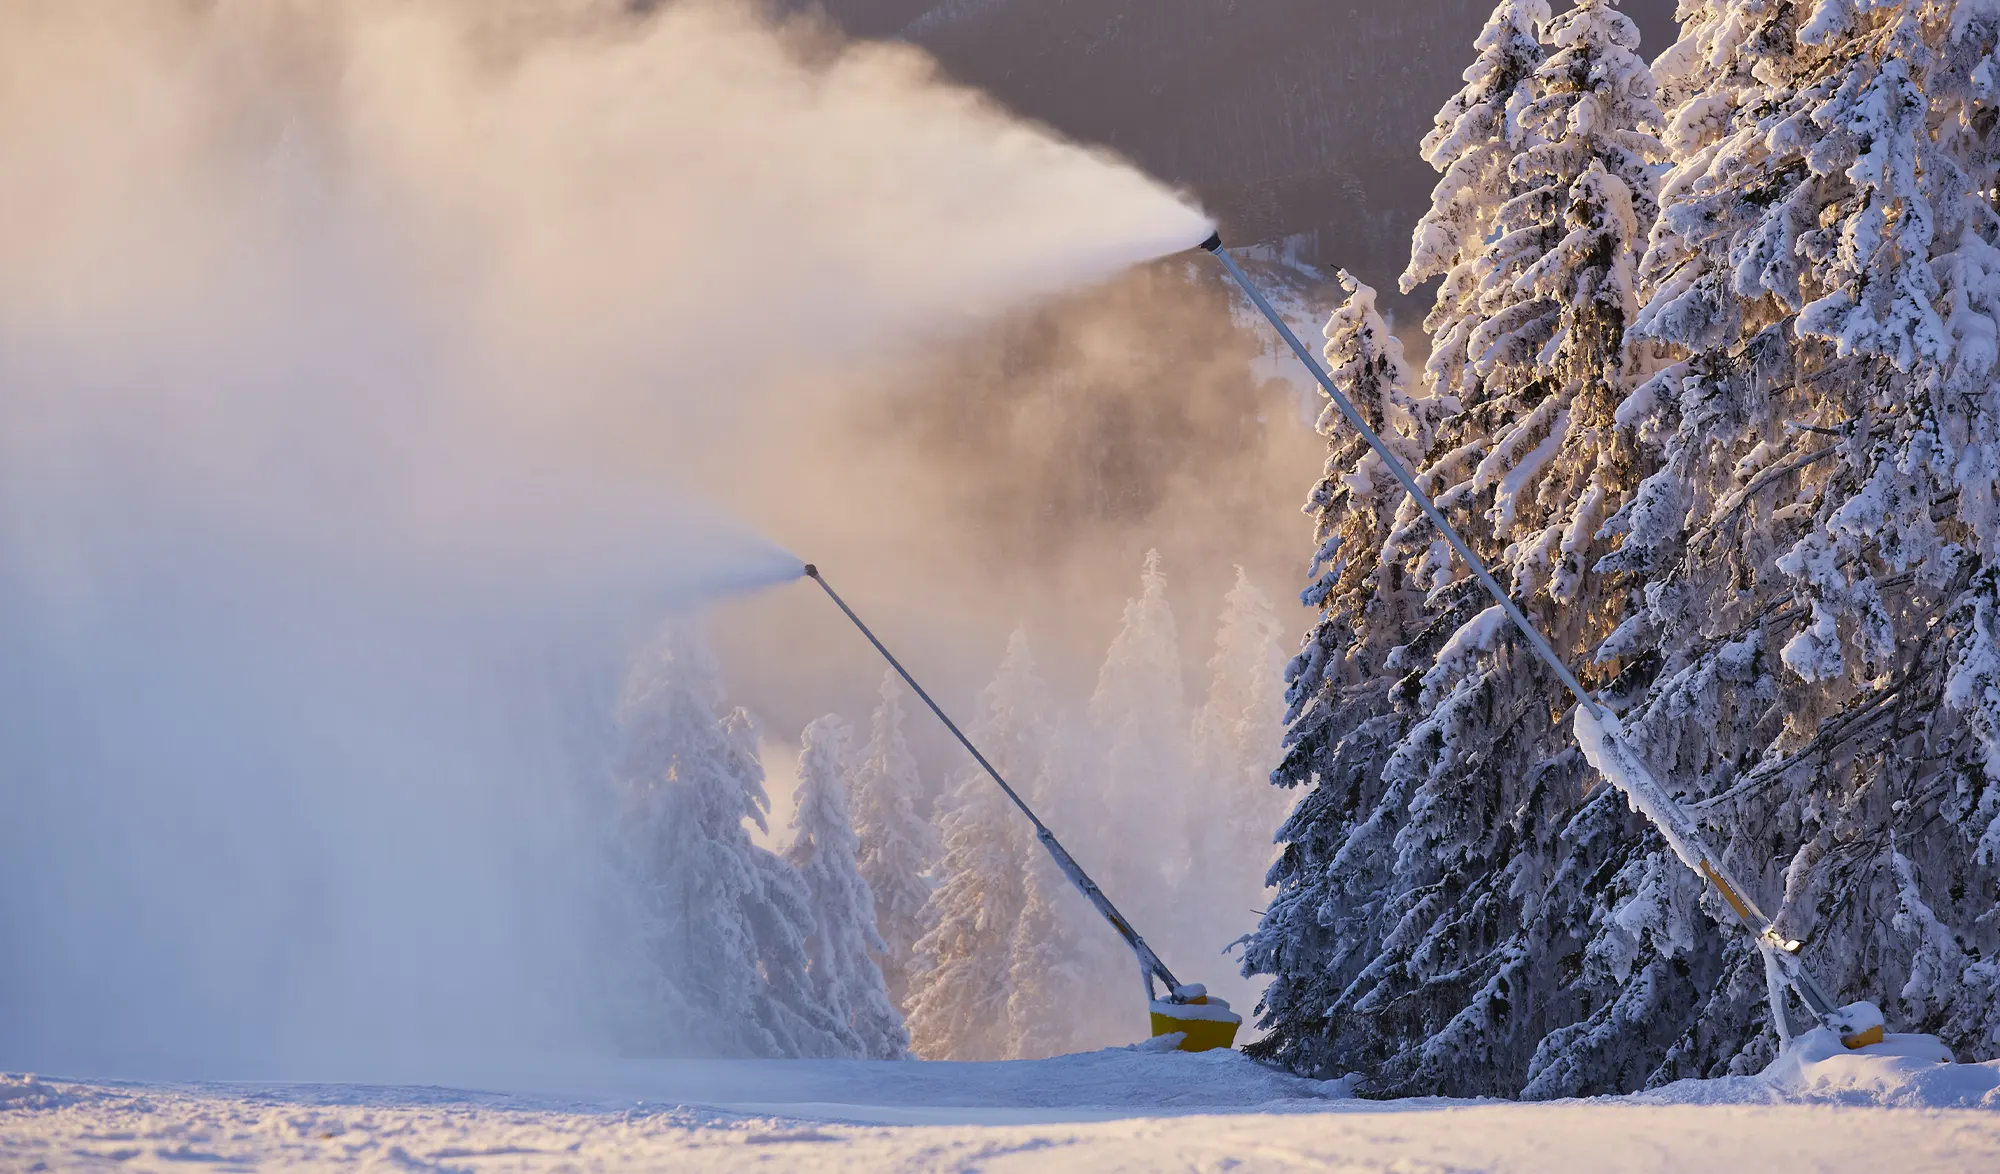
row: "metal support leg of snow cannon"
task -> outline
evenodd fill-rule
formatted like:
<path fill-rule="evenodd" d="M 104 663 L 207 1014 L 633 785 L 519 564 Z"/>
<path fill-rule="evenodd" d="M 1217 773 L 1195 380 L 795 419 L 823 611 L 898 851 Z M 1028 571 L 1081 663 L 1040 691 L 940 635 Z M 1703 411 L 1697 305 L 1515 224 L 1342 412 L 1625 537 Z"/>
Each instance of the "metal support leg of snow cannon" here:
<path fill-rule="evenodd" d="M 1700 863 L 1700 871 L 1729 904 L 1743 925 L 1755 934 L 1760 952 L 1771 961 L 1818 1021 L 1832 1028 L 1847 1048 L 1858 1048 L 1884 1041 L 1884 1024 L 1879 1009 L 1872 1002 L 1835 1006 L 1798 957 L 1801 942 L 1783 938 L 1753 901 L 1741 892 L 1705 857 Z"/>
<path fill-rule="evenodd" d="M 1155 1036 L 1182 1033 L 1181 1050 L 1196 1051 L 1230 1047 L 1241 1020 L 1221 999 L 1210 1000 L 1201 985 L 1183 985 L 988 759 L 823 577 L 815 564 L 805 564 L 803 574 L 814 581 L 972 757 L 1035 828 L 1036 838 L 1063 874 L 1132 949 L 1139 966 L 1151 1013 Z M 1156 980 L 1165 985 L 1167 995 L 1161 999 L 1155 988 Z"/>
<path fill-rule="evenodd" d="M 1801 943 L 1785 939 L 1747 897 L 1744 888 L 1726 875 L 1702 842 L 1694 822 L 1631 749 L 1618 719 L 1594 699 L 1396 456 L 1332 380 L 1329 374 L 1224 248 L 1218 232 L 1198 246 L 1213 255 L 1314 378 L 1344 418 L 1360 434 L 1501 609 L 1532 650 L 1577 699 L 1576 731 L 1579 744 L 1592 765 L 1650 818 L 1686 865 L 1714 886 L 1766 955 L 1820 1023 L 1833 1030 L 1850 1049 L 1883 1040 L 1881 1012 L 1873 1003 L 1860 1002 L 1836 1008 L 1796 955 Z"/>

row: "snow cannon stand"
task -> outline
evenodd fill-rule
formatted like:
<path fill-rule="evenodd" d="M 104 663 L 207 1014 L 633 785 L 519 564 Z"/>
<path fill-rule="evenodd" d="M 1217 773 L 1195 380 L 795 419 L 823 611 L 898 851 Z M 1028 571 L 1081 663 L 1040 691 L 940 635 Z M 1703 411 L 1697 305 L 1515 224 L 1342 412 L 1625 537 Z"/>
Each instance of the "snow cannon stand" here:
<path fill-rule="evenodd" d="M 814 581 L 911 690 L 922 701 L 1032 825 L 1036 838 L 1065 877 L 1134 951 L 1150 1006 L 1153 1037 L 1180 1035 L 1179 1050 L 1195 1052 L 1230 1048 L 1242 1021 L 1222 999 L 1210 999 L 1201 984 L 1181 984 L 1162 961 L 991 762 L 834 589 L 815 564 L 803 564 L 800 574 Z M 1170 993 L 1166 999 L 1157 998 L 1156 980 Z"/>
<path fill-rule="evenodd" d="M 1183 1036 L 1177 1050 L 1193 1052 L 1230 1049 L 1242 1021 L 1241 1016 L 1233 1012 L 1225 1000 L 1209 997 L 1201 984 L 1190 984 L 1175 988 L 1174 995 L 1177 1001 L 1153 1000 L 1150 1004 L 1152 1034 L 1155 1038 L 1177 1033 Z"/>

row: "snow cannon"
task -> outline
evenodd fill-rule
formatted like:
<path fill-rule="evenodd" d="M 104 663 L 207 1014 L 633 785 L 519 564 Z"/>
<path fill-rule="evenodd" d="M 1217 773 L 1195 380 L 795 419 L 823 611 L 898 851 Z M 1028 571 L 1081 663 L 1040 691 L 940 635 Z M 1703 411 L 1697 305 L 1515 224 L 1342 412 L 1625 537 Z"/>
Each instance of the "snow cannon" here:
<path fill-rule="evenodd" d="M 1877 1005 L 1863 1001 L 1837 1007 L 1797 957 L 1802 943 L 1785 938 L 1705 845 L 1696 824 L 1676 797 L 1653 776 L 1632 746 L 1617 718 L 1591 695 L 1390 448 L 1334 382 L 1328 372 L 1224 248 L 1218 231 L 1197 247 L 1213 256 L 1313 377 L 1340 414 L 1367 443 L 1540 660 L 1553 672 L 1575 699 L 1574 733 L 1580 749 L 1595 770 L 1656 826 L 1683 864 L 1713 887 L 1754 940 L 1773 979 L 1772 1014 L 1783 1016 L 1779 980 L 1795 992 L 1816 1020 L 1852 1049 L 1883 1042 L 1883 1019 Z M 1781 1020 L 1778 1026 L 1781 1039 L 1789 1034 Z"/>
<path fill-rule="evenodd" d="M 1154 1000 L 1149 1004 L 1153 1037 L 1160 1037 L 1178 1033 L 1183 1037 L 1177 1048 L 1187 1051 L 1205 1051 L 1231 1048 L 1242 1021 L 1240 1016 L 1232 1011 L 1227 1001 L 1207 996 L 1205 988 L 1199 984 L 1187 984 L 1172 992 L 1180 1001 Z"/>
<path fill-rule="evenodd" d="M 1222 1000 L 1209 998 L 1203 985 L 1181 983 L 998 770 L 826 580 L 815 564 L 804 564 L 803 576 L 813 580 L 1028 820 L 1032 823 L 1037 839 L 1066 878 L 1125 941 L 1138 962 L 1150 1010 L 1153 1036 L 1181 1035 L 1178 1050 L 1199 1051 L 1230 1048 L 1242 1019 Z M 1163 997 L 1155 983 L 1164 985 Z"/>

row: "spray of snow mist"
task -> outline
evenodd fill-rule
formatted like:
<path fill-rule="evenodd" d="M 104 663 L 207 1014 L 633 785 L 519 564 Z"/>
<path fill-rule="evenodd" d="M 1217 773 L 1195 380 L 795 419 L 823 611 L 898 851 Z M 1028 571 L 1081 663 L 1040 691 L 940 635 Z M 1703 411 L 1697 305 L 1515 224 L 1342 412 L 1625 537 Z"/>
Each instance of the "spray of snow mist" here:
<path fill-rule="evenodd" d="M 610 1049 L 599 1007 L 629 985 L 602 944 L 602 735 L 618 661 L 666 608 L 797 576 L 799 561 L 717 515 L 676 470 L 755 443 L 745 410 L 785 369 L 824 368 L 964 324 L 1201 238 L 1204 219 L 1134 171 L 1009 120 L 976 96 L 941 85 L 912 49 L 839 44 L 814 27 L 769 28 L 736 4 L 678 2 L 643 15 L 614 0 L 217 0 L 197 5 L 11 0 L 0 17 L 0 625 L 0 1068 L 240 1074 L 490 1051 Z"/>

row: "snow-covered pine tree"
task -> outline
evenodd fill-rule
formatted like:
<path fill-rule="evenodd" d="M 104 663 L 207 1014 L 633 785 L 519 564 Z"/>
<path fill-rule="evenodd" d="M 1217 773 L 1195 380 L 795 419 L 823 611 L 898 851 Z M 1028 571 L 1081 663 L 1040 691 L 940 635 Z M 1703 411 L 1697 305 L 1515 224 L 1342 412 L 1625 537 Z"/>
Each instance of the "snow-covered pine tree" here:
<path fill-rule="evenodd" d="M 973 766 L 962 772 L 942 820 L 944 853 L 925 915 L 930 927 L 916 946 L 918 958 L 907 1007 L 913 1050 L 924 1059 L 985 1060 L 1006 1058 L 1013 1040 L 1008 1005 L 1013 936 L 1025 906 L 1024 865 L 1028 850 L 1041 851 L 1028 840 L 1026 822 L 984 772 Z M 983 691 L 969 737 L 1003 774 L 1011 778 L 1031 777 L 1047 757 L 1053 702 L 1036 669 L 1025 631 L 1016 629 L 994 679 Z"/>
<path fill-rule="evenodd" d="M 1023 827 L 1022 912 L 1011 937 L 1008 984 L 1009 1058 L 1040 1058 L 1128 1042 L 1143 1035 L 1145 1023 L 1131 952 Z M 1024 756 L 1008 776 L 1030 805 L 1098 877 L 1126 896 L 1133 895 L 1119 878 L 1120 866 L 1130 867 L 1124 807 L 1130 797 L 1107 785 L 1106 760 L 1120 745 L 1094 725 L 1083 731 L 1065 720 L 1046 696 L 1034 756 Z M 1146 606 L 1165 608 L 1162 595 Z"/>
<path fill-rule="evenodd" d="M 1365 1051 L 1359 1031 L 1340 1041 L 1343 1022 L 1332 1013 L 1364 968 L 1381 953 L 1393 837 L 1409 795 L 1385 788 L 1381 769 L 1409 723 L 1391 702 L 1389 688 L 1402 675 L 1400 650 L 1423 631 L 1424 586 L 1439 573 L 1434 566 L 1406 575 L 1407 555 L 1390 543 L 1414 519 L 1379 460 L 1329 402 L 1317 425 L 1330 441 L 1325 472 L 1308 499 L 1319 545 L 1301 601 L 1321 615 L 1287 669 L 1286 754 L 1271 778 L 1277 786 L 1305 789 L 1277 837 L 1285 846 L 1269 878 L 1278 891 L 1245 955 L 1245 969 L 1274 976 L 1261 1004 L 1267 1035 L 1253 1050 L 1302 1070 L 1321 1070 Z M 1434 276 L 1443 278 L 1425 326 L 1433 338 L 1424 378 L 1431 392 L 1419 408 L 1404 367 L 1403 349 L 1375 310 L 1375 290 L 1342 273 L 1351 296 L 1327 324 L 1326 360 L 1336 384 L 1413 469 L 1434 449 L 1434 416 L 1458 411 L 1457 391 L 1469 375 L 1469 338 L 1497 308 L 1489 277 L 1493 264 L 1490 247 L 1502 206 L 1519 189 L 1511 165 L 1527 141 L 1516 116 L 1531 96 L 1526 84 L 1545 56 L 1537 34 L 1550 15 L 1546 0 L 1508 0 L 1497 5 L 1477 40 L 1463 89 L 1441 108 L 1421 151 L 1443 175 L 1413 236 L 1411 263 L 1401 279 L 1405 293 Z M 1420 475 L 1432 494 L 1480 453 L 1476 443 L 1447 451 Z M 1433 563 L 1449 562 L 1441 541 L 1432 543 Z"/>
<path fill-rule="evenodd" d="M 750 856 L 760 878 L 763 899 L 746 909 L 767 998 L 795 1021 L 811 1029 L 798 1033 L 795 1058 L 858 1058 L 860 1054 L 847 1025 L 820 998 L 819 986 L 810 972 L 810 954 L 806 944 L 816 929 L 811 894 L 805 880 L 787 860 L 772 852 L 756 847 Z M 761 791 L 763 772 L 758 753 L 760 738 L 758 726 L 748 711 L 738 707 L 722 718 L 721 729 L 731 744 L 739 768 L 754 773 Z"/>
<path fill-rule="evenodd" d="M 1545 57 L 1538 35 L 1551 14 L 1547 0 L 1505 0 L 1497 5 L 1475 43 L 1476 60 L 1463 74 L 1464 87 L 1440 109 L 1421 147 L 1422 156 L 1443 176 L 1432 192 L 1432 204 L 1414 230 L 1410 263 L 1400 280 L 1405 294 L 1431 278 L 1443 277 L 1425 326 L 1433 341 L 1424 379 L 1436 395 L 1448 395 L 1463 383 L 1471 335 L 1494 309 L 1490 243 L 1503 204 L 1519 187 L 1511 175 L 1512 161 L 1527 139 L 1517 116 L 1531 95 L 1526 83 Z"/>
<path fill-rule="evenodd" d="M 1716 2 L 1684 5 L 1684 38 L 1660 63 L 1675 108 L 1669 142 L 1675 164 L 1642 273 L 1651 294 L 1634 332 L 1672 346 L 1679 360 L 1637 391 L 1619 414 L 1661 452 L 1661 468 L 1612 524 L 1626 539 L 1606 567 L 1647 572 L 1646 604 L 1598 653 L 1643 664 L 1650 684 L 1626 719 L 1656 771 L 1690 796 L 1720 849 L 1789 933 L 1806 941 L 1821 980 L 1844 996 L 1882 999 L 1894 1025 L 1936 1030 L 1967 1052 L 1995 1046 L 1994 976 L 1970 960 L 2000 948 L 1991 916 L 1996 875 L 1978 846 L 1999 806 L 1981 750 L 1990 751 L 1992 647 L 1993 489 L 1996 227 L 1990 189 L 1995 11 L 1984 3 Z M 1646 1080 L 1753 1068 L 1772 1053 L 1760 964 L 1741 938 L 1730 938 L 1707 998 L 1679 1011 L 1686 1031 Z M 1592 951 L 1618 955 L 1610 935 L 1652 936 L 1661 920 L 1637 905 L 1607 918 Z M 1939 926 L 1969 952 L 1943 950 Z M 1703 969 L 1699 948 L 1682 965 Z"/>
<path fill-rule="evenodd" d="M 807 883 L 815 927 L 806 944 L 816 999 L 851 1036 L 851 1044 L 861 1057 L 886 1060 L 907 1058 L 910 1042 L 901 1014 L 890 1000 L 881 971 L 871 955 L 888 950 L 875 925 L 875 899 L 859 869 L 859 847 L 849 814 L 847 792 L 849 727 L 837 717 L 829 715 L 811 722 L 802 733 L 797 800 L 791 824 L 793 838 L 784 855 Z"/>
<path fill-rule="evenodd" d="M 1272 833 L 1285 814 L 1283 793 L 1268 784 L 1281 753 L 1285 711 L 1282 673 L 1288 659 L 1283 627 L 1268 598 L 1238 565 L 1232 587 L 1225 596 L 1216 635 L 1215 650 L 1208 663 L 1210 679 L 1206 700 L 1196 719 L 1193 741 L 1198 780 L 1197 804 L 1206 811 L 1207 825 L 1197 843 L 1197 860 L 1221 868 L 1205 870 L 1209 888 L 1255 900 L 1262 893 L 1264 876 L 1276 853 Z"/>
<path fill-rule="evenodd" d="M 1270 778 L 1275 785 L 1305 791 L 1275 836 L 1283 847 L 1266 879 L 1278 889 L 1244 954 L 1244 972 L 1272 976 L 1260 1006 L 1269 1034 L 1248 1050 L 1306 1071 L 1328 1068 L 1338 1025 L 1327 1013 L 1379 946 L 1380 905 L 1390 820 L 1402 801 L 1382 792 L 1381 765 L 1407 723 L 1391 706 L 1389 655 L 1411 637 L 1423 596 L 1404 580 L 1402 564 L 1381 558 L 1398 510 L 1380 463 L 1329 402 L 1318 423 L 1330 447 L 1325 472 L 1307 501 L 1319 545 L 1302 602 L 1319 610 L 1319 619 L 1288 666 L 1283 757 Z M 1375 309 L 1375 290 L 1343 274 L 1351 296 L 1329 321 L 1325 354 L 1333 381 L 1381 434 L 1414 453 L 1428 446 L 1420 425 L 1429 417 L 1414 406 L 1402 348 Z"/>
<path fill-rule="evenodd" d="M 1192 887 L 1207 898 L 1188 907 L 1203 918 L 1198 948 L 1207 953 L 1226 948 L 1250 930 L 1269 897 L 1264 882 L 1276 855 L 1274 835 L 1288 808 L 1286 792 L 1270 786 L 1270 776 L 1283 752 L 1284 714 L 1283 668 L 1289 658 L 1283 626 L 1269 600 L 1239 565 L 1232 587 L 1225 596 L 1209 666 L 1209 689 L 1194 728 L 1196 807 L 1206 815 L 1206 827 L 1197 829 Z M 1210 992 L 1248 1009 L 1258 990 L 1228 982 L 1207 982 Z"/>
<path fill-rule="evenodd" d="M 1075 927 L 1069 915 L 1065 894 L 1074 890 L 1044 853 L 1042 859 L 1025 859 L 1023 914 L 1012 936 L 1008 1007 L 1009 1038 L 1006 1055 L 1012 1059 L 1039 1059 L 1086 1050 L 1079 1031 L 1097 992 L 1076 947 Z"/>
<path fill-rule="evenodd" d="M 1295 847 L 1320 835 L 1331 849 L 1318 877 L 1279 864 L 1280 896 L 1259 935 L 1275 939 L 1252 963 L 1288 967 L 1276 949 L 1311 940 L 1295 902 L 1324 924 L 1338 923 L 1337 954 L 1326 975 L 1289 978 L 1282 968 L 1267 1000 L 1265 1052 L 1298 1068 L 1368 1071 L 1378 1092 L 1510 1093 L 1520 1088 L 1537 1041 L 1574 1013 L 1561 988 L 1578 931 L 1547 911 L 1562 906 L 1559 836 L 1583 783 L 1553 680 L 1514 645 L 1505 620 L 1407 501 L 1381 558 L 1401 575 L 1375 574 L 1362 603 L 1335 601 L 1340 610 L 1390 613 L 1413 585 L 1429 588 L 1423 626 L 1398 618 L 1408 637 L 1372 667 L 1401 677 L 1391 694 L 1401 714 L 1383 716 L 1336 791 L 1322 772 L 1285 831 Z M 1460 249 L 1431 320 L 1440 353 L 1428 371 L 1438 423 L 1420 476 L 1562 653 L 1576 660 L 1617 624 L 1630 587 L 1590 571 L 1606 540 L 1599 525 L 1637 484 L 1639 469 L 1613 418 L 1634 374 L 1624 332 L 1636 309 L 1633 256 L 1653 213 L 1654 81 L 1637 54 L 1638 31 L 1610 0 L 1584 0 L 1539 28 L 1546 52 L 1506 98 L 1505 136 L 1490 133 L 1488 150 L 1512 153 L 1485 239 Z M 1483 62 L 1525 21 L 1523 4 L 1501 4 L 1480 43 Z M 1411 277 L 1437 272 L 1434 241 L 1418 232 Z M 1295 715 L 1293 764 L 1313 727 Z M 1469 86 L 1500 71 L 1475 65 Z M 1444 208 L 1436 214 L 1471 223 L 1468 212 Z M 1440 199 L 1471 200 L 1445 183 Z"/>
<path fill-rule="evenodd" d="M 877 926 L 885 947 L 877 956 L 893 1004 L 906 1008 L 917 943 L 928 927 L 923 915 L 933 888 L 929 873 L 943 850 L 937 832 L 928 815 L 931 804 L 903 732 L 903 685 L 893 671 L 885 671 L 868 741 L 854 767 L 853 815 L 860 846 L 859 868 L 874 897 Z"/>
<path fill-rule="evenodd" d="M 1189 729 L 1176 624 L 1166 593 L 1167 582 L 1158 550 L 1149 550 L 1142 565 L 1139 594 L 1125 603 L 1121 625 L 1107 652 L 1089 707 L 1092 732 L 1103 753 L 1101 765 L 1088 776 L 1098 807 L 1085 817 L 1105 832 L 1100 841 L 1108 852 L 1098 877 L 1129 904 L 1128 914 L 1147 924 L 1160 924 L 1191 863 L 1193 822 L 1186 817 L 1190 787 Z"/>
<path fill-rule="evenodd" d="M 619 711 L 627 745 L 618 771 L 625 802 L 623 837 L 635 884 L 639 886 L 649 954 L 678 1000 L 661 1036 L 638 1044 L 719 1056 L 789 1057 L 853 1055 L 842 1026 L 816 1002 L 807 973 L 805 940 L 813 929 L 805 885 L 787 863 L 752 843 L 745 820 L 762 826 L 768 805 L 750 717 L 740 709 L 718 718 L 723 695 L 716 664 L 696 629 L 681 625 L 670 627 L 641 654 L 629 676 Z"/>
<path fill-rule="evenodd" d="M 1023 907 L 1010 944 L 1008 987 L 1009 1059 L 1037 1059 L 1130 1041 L 1139 1026 L 1138 984 L 1128 949 L 1056 866 L 1045 850 L 1029 839 L 1024 860 Z M 1047 752 L 1039 769 L 1019 785 L 1031 805 L 1046 818 L 1059 820 L 1066 809 L 1057 775 L 1065 756 Z"/>

